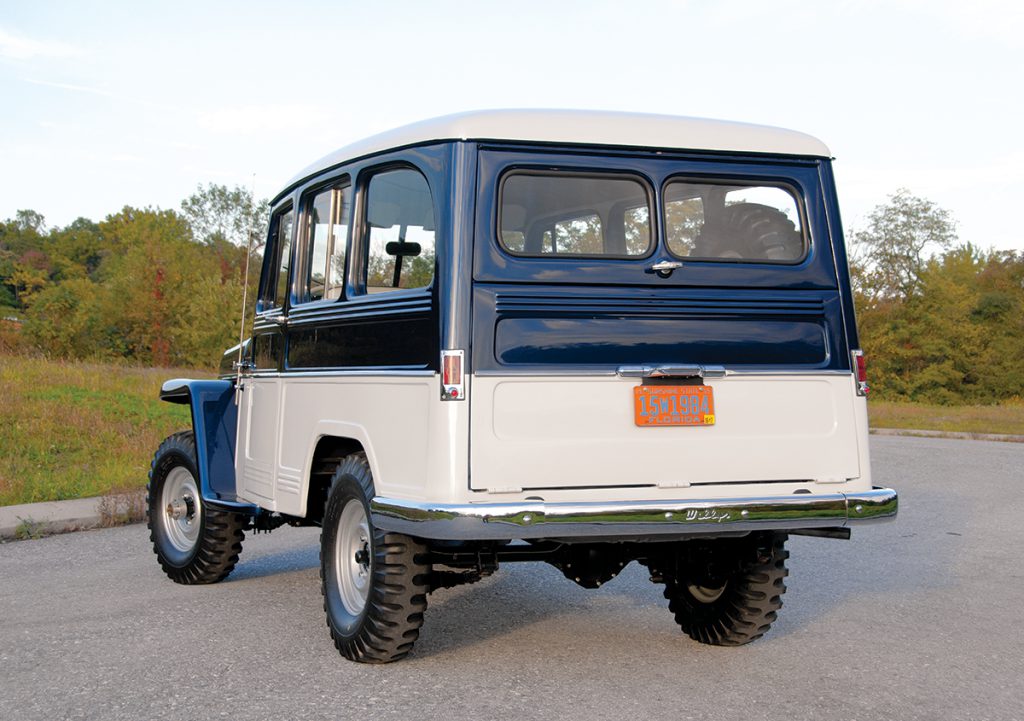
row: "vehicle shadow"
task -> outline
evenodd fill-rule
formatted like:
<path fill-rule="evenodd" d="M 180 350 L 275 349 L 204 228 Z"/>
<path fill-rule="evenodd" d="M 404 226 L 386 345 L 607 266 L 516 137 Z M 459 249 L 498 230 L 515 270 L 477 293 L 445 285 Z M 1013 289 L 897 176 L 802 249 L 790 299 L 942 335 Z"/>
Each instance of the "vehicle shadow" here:
<path fill-rule="evenodd" d="M 851 541 L 792 536 L 788 544 L 791 554 L 784 606 L 768 637 L 782 640 L 790 635 L 883 623 L 897 623 L 935 594 L 956 595 L 974 558 L 992 544 L 1022 542 L 1022 530 L 1013 522 L 1012 507 L 994 508 L 980 500 L 969 486 L 952 482 L 958 471 L 955 456 L 940 461 L 950 465 L 943 478 L 933 478 L 929 484 L 901 484 L 899 480 L 919 458 L 919 448 L 905 458 L 891 459 L 884 469 L 892 478 L 880 477 L 876 482 L 895 485 L 901 494 L 900 516 L 892 522 L 854 528 Z M 545 563 L 506 564 L 494 576 L 476 584 L 440 590 L 430 595 L 424 630 L 415 650 L 417 658 L 451 653 L 533 628 L 545 629 L 550 621 L 571 616 L 580 629 L 614 615 L 623 627 L 653 638 L 679 633 L 662 595 L 662 587 L 649 583 L 645 569 L 633 563 L 616 579 L 597 591 L 581 589 Z M 244 559 L 230 580 L 236 581 L 317 568 L 320 557 L 315 543 Z"/>
<path fill-rule="evenodd" d="M 964 500 L 965 493 L 950 487 L 910 490 L 902 495 L 900 517 L 892 522 L 856 528 L 850 541 L 792 536 L 787 545 L 791 552 L 785 604 L 767 637 L 776 639 L 829 628 L 885 623 L 914 612 L 916 602 L 925 603 L 935 592 L 950 593 L 964 582 L 958 574 L 961 558 L 970 553 L 972 524 L 989 509 L 973 508 Z M 554 569 L 538 563 L 504 567 L 491 579 L 478 585 L 437 592 L 431 598 L 425 631 L 415 650 L 418 657 L 444 653 L 496 639 L 560 617 L 589 618 L 599 626 L 610 611 L 618 614 L 618 622 L 653 643 L 678 638 L 679 631 L 662 595 L 663 587 L 648 582 L 646 570 L 634 562 L 615 580 L 596 592 L 579 588 Z M 953 521 L 938 521 L 950 506 L 972 511 Z"/>
<path fill-rule="evenodd" d="M 495 645 L 516 635 L 518 644 L 553 653 L 564 647 L 568 637 L 583 645 L 593 645 L 594 654 L 625 646 L 621 635 L 643 637 L 637 643 L 649 643 L 656 639 L 675 641 L 679 634 L 662 595 L 662 586 L 650 583 L 647 569 L 636 563 L 629 564 L 619 576 L 598 589 L 584 589 L 562 575 L 560 571 L 544 562 L 530 562 L 504 565 L 494 576 L 476 584 L 438 591 L 431 595 L 424 628 L 414 652 L 417 659 L 441 655 L 459 655 L 476 645 Z"/>
<path fill-rule="evenodd" d="M 266 577 L 275 575 L 315 569 L 319 566 L 319 546 L 306 544 L 298 547 L 247 557 L 244 549 L 240 558 L 240 562 L 225 582 L 229 583 Z"/>

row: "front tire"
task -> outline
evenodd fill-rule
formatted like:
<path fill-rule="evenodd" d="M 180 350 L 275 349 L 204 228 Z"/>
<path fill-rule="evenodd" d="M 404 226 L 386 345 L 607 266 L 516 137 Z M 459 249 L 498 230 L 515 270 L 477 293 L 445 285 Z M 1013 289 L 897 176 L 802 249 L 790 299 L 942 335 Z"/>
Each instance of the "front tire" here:
<path fill-rule="evenodd" d="M 431 567 L 426 559 L 427 547 L 413 537 L 376 530 L 372 524 L 369 503 L 374 494 L 371 472 L 364 453 L 355 453 L 343 459 L 333 475 L 325 508 L 321 538 L 321 581 L 327 624 L 336 647 L 341 654 L 351 660 L 364 663 L 386 663 L 404 658 L 413 647 L 423 622 Z"/>
<path fill-rule="evenodd" d="M 669 600 L 669 607 L 682 630 L 693 639 L 706 644 L 725 646 L 738 646 L 756 640 L 768 631 L 782 605 L 781 597 L 786 589 L 784 578 L 789 574 L 784 563 L 789 554 L 785 549 L 786 533 L 757 533 L 741 539 L 722 539 L 697 548 L 697 552 L 659 564 L 657 572 L 665 584 L 664 596 Z"/>
<path fill-rule="evenodd" d="M 147 488 L 147 519 L 151 541 L 160 566 L 171 580 L 186 585 L 215 583 L 227 577 L 236 565 L 242 547 L 244 516 L 208 507 L 202 500 L 193 431 L 184 431 L 169 436 L 159 447 L 152 461 Z"/>

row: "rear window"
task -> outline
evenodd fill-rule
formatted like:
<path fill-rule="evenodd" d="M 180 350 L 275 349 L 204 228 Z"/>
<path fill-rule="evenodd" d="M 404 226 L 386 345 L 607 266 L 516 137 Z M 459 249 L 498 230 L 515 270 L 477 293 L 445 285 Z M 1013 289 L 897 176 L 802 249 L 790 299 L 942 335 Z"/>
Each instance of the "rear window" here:
<path fill-rule="evenodd" d="M 646 185 L 638 179 L 623 176 L 561 173 L 518 172 L 506 176 L 501 187 L 499 238 L 503 247 L 512 254 L 541 257 L 570 257 L 591 256 L 636 257 L 650 254 L 652 247 L 650 194 Z"/>
<path fill-rule="evenodd" d="M 665 185 L 664 196 L 666 239 L 670 253 L 682 258 L 787 263 L 797 263 L 806 256 L 807 245 L 797 199 L 791 191 L 779 186 L 709 183 L 675 180 Z"/>

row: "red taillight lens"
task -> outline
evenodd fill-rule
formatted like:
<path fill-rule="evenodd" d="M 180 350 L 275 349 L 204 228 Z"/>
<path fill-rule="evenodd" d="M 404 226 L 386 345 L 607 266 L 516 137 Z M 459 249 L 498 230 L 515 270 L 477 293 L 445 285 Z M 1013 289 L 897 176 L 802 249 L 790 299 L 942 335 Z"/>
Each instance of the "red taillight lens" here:
<path fill-rule="evenodd" d="M 462 381 L 461 355 L 446 355 L 443 360 L 443 386 L 456 386 L 461 385 Z"/>
<path fill-rule="evenodd" d="M 441 400 L 464 400 L 466 393 L 464 374 L 464 350 L 441 350 Z"/>
<path fill-rule="evenodd" d="M 867 380 L 866 363 L 866 358 L 862 350 L 853 350 L 851 354 L 853 362 L 853 369 L 856 376 L 858 394 L 863 396 L 868 394 L 869 388 Z"/>

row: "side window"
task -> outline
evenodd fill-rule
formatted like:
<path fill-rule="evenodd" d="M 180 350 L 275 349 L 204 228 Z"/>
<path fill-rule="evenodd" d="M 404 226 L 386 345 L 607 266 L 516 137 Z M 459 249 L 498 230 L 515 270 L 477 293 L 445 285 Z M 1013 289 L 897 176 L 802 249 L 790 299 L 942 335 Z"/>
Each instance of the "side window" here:
<path fill-rule="evenodd" d="M 806 254 L 806 242 L 796 197 L 789 190 L 774 186 L 717 184 L 673 181 L 666 186 L 664 194 L 666 239 L 671 253 L 681 258 L 790 263 L 800 261 Z"/>
<path fill-rule="evenodd" d="M 435 261 L 435 224 L 431 194 L 425 178 L 417 171 L 410 169 L 400 169 L 377 173 L 371 179 L 367 190 L 366 211 L 367 224 L 366 245 L 366 293 L 375 293 L 429 286 L 433 280 Z"/>
<path fill-rule="evenodd" d="M 292 209 L 275 213 L 270 224 L 271 231 L 268 240 L 267 254 L 264 261 L 264 277 L 261 283 L 261 290 L 258 309 L 264 311 L 283 306 L 288 293 L 288 275 L 294 214 Z"/>
<path fill-rule="evenodd" d="M 500 240 L 505 249 L 513 254 L 542 257 L 598 256 L 633 257 L 648 255 L 652 245 L 649 193 L 645 184 L 634 178 L 609 175 L 585 175 L 565 173 L 518 172 L 508 175 L 502 182 L 500 204 Z"/>
<path fill-rule="evenodd" d="M 351 213 L 351 187 L 346 184 L 323 190 L 315 194 L 307 207 L 306 221 L 308 225 L 304 275 L 305 280 L 304 301 L 340 298 L 344 291 L 346 246 Z"/>

